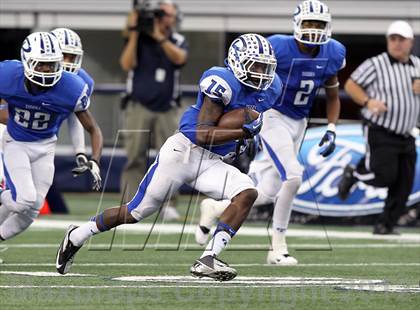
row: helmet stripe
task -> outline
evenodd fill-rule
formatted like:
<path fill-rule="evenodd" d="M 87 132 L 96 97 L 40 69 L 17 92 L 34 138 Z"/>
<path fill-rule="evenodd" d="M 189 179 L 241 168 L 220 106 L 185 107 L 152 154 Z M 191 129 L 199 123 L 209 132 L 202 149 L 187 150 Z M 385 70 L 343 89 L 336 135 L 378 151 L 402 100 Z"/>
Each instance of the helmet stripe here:
<path fill-rule="evenodd" d="M 273 52 L 272 47 L 270 43 L 271 42 L 266 41 L 268 42 L 269 52 L 270 55 L 273 55 Z"/>
<path fill-rule="evenodd" d="M 323 4 L 320 4 L 320 12 L 322 15 L 323 11 Z"/>
<path fill-rule="evenodd" d="M 314 12 L 314 10 L 313 5 L 311 0 L 309 3 L 309 8 L 310 12 Z"/>
<path fill-rule="evenodd" d="M 50 35 L 48 35 L 48 38 L 50 42 L 51 50 L 52 53 L 55 53 L 54 45 L 52 39 Z"/>
<path fill-rule="evenodd" d="M 241 37 L 243 36 L 239 37 L 239 38 L 243 44 L 244 50 L 247 46 L 246 42 L 244 38 Z"/>
<path fill-rule="evenodd" d="M 259 48 L 259 53 L 262 54 L 264 53 L 264 51 L 262 43 L 259 37 L 257 36 L 254 37 L 257 39 L 257 40 Z"/>
<path fill-rule="evenodd" d="M 65 40 L 64 44 L 67 45 L 69 44 L 68 33 L 67 31 L 64 31 L 64 42 Z"/>
<path fill-rule="evenodd" d="M 44 44 L 43 37 L 44 36 L 40 35 L 40 42 L 41 54 L 44 54 L 45 53 L 45 49 Z"/>

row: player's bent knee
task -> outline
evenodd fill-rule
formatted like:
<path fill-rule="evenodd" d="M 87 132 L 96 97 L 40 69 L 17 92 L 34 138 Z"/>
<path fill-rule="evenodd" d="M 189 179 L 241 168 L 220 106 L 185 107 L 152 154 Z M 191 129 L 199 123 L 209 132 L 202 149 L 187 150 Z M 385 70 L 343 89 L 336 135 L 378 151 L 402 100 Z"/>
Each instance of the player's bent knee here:
<path fill-rule="evenodd" d="M 287 190 L 289 192 L 296 194 L 302 182 L 302 177 L 291 177 L 283 182 L 282 187 L 283 190 Z M 279 194 L 281 191 L 280 189 Z"/>
<path fill-rule="evenodd" d="M 255 189 L 246 189 L 233 198 L 232 201 L 233 202 L 237 204 L 241 207 L 246 208 L 251 208 L 258 196 L 258 191 Z"/>
<path fill-rule="evenodd" d="M 33 212 L 32 211 L 34 206 L 35 206 L 37 197 L 35 192 L 33 193 L 29 191 L 23 195 L 19 195 L 18 198 L 15 203 L 16 212 L 21 213 Z"/>
<path fill-rule="evenodd" d="M 287 170 L 287 179 L 290 180 L 288 179 L 302 178 L 304 169 L 302 165 L 300 163 L 296 162 L 296 163 L 291 165 Z"/>

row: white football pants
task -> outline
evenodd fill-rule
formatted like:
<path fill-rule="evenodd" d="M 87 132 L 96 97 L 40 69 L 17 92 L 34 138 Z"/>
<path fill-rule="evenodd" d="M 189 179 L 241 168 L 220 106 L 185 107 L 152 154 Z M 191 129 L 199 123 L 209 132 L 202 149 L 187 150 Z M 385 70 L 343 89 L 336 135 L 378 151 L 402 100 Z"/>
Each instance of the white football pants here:
<path fill-rule="evenodd" d="M 151 166 L 141 182 L 135 195 L 132 200 L 128 203 L 128 208 L 132 216 L 138 220 L 146 217 L 157 211 L 166 200 L 170 199 L 171 195 L 177 192 L 178 188 L 185 183 L 196 189 L 197 191 L 217 200 L 228 199 L 232 199 L 241 192 L 247 189 L 255 189 L 254 185 L 250 177 L 242 173 L 236 168 L 223 162 L 220 156 L 194 144 L 181 133 L 178 133 L 168 138 L 162 147 L 155 161 Z"/>

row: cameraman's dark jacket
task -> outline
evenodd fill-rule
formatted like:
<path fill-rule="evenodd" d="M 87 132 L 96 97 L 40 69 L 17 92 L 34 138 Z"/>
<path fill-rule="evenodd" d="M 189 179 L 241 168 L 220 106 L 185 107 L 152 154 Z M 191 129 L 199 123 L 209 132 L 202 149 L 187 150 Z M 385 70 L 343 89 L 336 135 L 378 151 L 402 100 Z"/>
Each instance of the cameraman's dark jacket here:
<path fill-rule="evenodd" d="M 163 112 L 167 111 L 176 104 L 179 99 L 179 70 L 182 66 L 173 64 L 166 55 L 161 46 L 152 38 L 145 34 L 140 34 L 139 37 L 137 53 L 137 67 L 133 69 L 132 76 L 132 81 L 129 80 L 129 86 L 131 83 L 132 90 L 129 89 L 130 96 L 133 101 L 139 102 L 150 110 L 158 112 Z M 180 48 L 187 49 L 187 42 L 182 34 L 174 33 L 170 35 L 169 40 Z"/>

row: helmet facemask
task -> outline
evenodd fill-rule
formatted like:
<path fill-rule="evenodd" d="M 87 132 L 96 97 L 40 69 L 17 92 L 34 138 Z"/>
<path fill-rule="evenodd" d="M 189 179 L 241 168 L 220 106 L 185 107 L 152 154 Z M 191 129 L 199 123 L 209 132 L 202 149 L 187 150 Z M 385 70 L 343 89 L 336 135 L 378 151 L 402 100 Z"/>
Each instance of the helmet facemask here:
<path fill-rule="evenodd" d="M 49 61 L 30 59 L 24 63 L 25 73 L 25 77 L 29 79 L 32 82 L 40 86 L 46 87 L 50 87 L 56 84 L 61 77 L 63 69 L 62 60 L 56 61 Z"/>
<path fill-rule="evenodd" d="M 250 58 L 244 62 L 244 66 L 246 74 L 242 82 L 246 85 L 255 89 L 260 90 L 267 90 L 273 81 L 276 67 L 276 60 L 272 57 L 267 57 L 255 56 Z"/>
<path fill-rule="evenodd" d="M 301 20 L 297 25 L 298 29 L 297 32 L 295 29 L 295 39 L 302 43 L 307 44 L 320 45 L 324 44 L 328 42 L 331 36 L 331 29 L 326 28 L 330 28 L 330 24 L 325 22 L 316 20 L 318 22 L 324 23 L 324 28 L 307 27 L 303 26 L 305 21 L 311 22 L 313 20 Z"/>
<path fill-rule="evenodd" d="M 62 49 L 64 58 L 63 64 L 63 68 L 64 70 L 72 73 L 76 73 L 80 70 L 82 62 L 83 55 L 83 51 L 79 54 L 74 53 L 70 52 L 67 52 L 63 50 Z"/>

